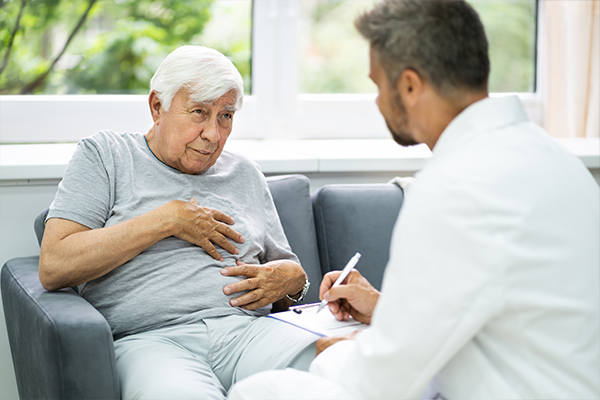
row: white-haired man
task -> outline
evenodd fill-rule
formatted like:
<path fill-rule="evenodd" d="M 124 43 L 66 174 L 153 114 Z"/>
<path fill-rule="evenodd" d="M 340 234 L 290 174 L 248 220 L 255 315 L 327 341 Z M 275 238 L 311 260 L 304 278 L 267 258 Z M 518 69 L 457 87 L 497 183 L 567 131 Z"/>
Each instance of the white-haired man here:
<path fill-rule="evenodd" d="M 289 367 L 306 369 L 314 354 L 315 336 L 263 317 L 273 305 L 284 309 L 306 293 L 308 280 L 286 240 L 264 177 L 256 165 L 243 157 L 222 150 L 232 129 L 233 116 L 242 104 L 243 89 L 241 76 L 230 60 L 215 50 L 199 46 L 184 46 L 170 53 L 152 78 L 149 105 L 154 124 L 146 134 L 103 131 L 81 141 L 69 164 L 49 212 L 41 249 L 39 275 L 43 286 L 49 290 L 79 285 L 80 293 L 107 318 L 115 339 L 116 361 L 123 399 L 222 399 L 232 383 L 257 371 Z"/>
<path fill-rule="evenodd" d="M 399 399 L 495 400 L 500 399 L 600 399 L 600 248 L 600 189 L 581 161 L 563 149 L 528 118 L 518 97 L 488 98 L 487 85 L 490 68 L 484 28 L 475 10 L 465 1 L 384 0 L 355 22 L 359 31 L 370 43 L 370 76 L 380 89 L 377 104 L 398 144 L 426 143 L 434 153 L 412 187 L 395 226 L 381 295 L 355 270 L 344 285 L 332 288 L 339 271 L 325 275 L 319 293 L 329 301 L 331 311 L 340 319 L 351 316 L 372 326 L 353 336 L 325 338 L 316 343 L 319 353 L 307 372 L 290 370 L 263 372 L 238 383 L 231 391 L 230 399 Z"/>

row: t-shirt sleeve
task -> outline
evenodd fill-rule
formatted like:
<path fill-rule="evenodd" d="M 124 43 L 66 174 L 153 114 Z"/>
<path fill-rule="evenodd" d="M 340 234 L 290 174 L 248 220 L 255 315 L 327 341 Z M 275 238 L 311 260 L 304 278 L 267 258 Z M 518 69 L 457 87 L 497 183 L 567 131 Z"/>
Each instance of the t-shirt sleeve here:
<path fill-rule="evenodd" d="M 110 213 L 112 201 L 110 187 L 110 179 L 102 152 L 98 143 L 88 138 L 81 141 L 78 145 L 71 160 L 66 169 L 63 179 L 60 183 L 54 200 L 50 207 L 47 219 L 54 218 L 61 218 L 73 221 L 93 229 L 103 227 Z"/>

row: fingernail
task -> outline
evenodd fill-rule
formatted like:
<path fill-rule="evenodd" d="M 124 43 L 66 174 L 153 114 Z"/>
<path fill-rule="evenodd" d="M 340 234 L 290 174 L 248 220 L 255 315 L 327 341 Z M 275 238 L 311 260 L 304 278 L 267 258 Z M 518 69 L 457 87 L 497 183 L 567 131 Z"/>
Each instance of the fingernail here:
<path fill-rule="evenodd" d="M 234 253 L 237 255 L 238 253 L 239 255 L 239 249 L 236 248 Z"/>
<path fill-rule="evenodd" d="M 237 306 L 238 302 L 237 300 L 231 300 L 231 305 L 233 306 Z"/>
<path fill-rule="evenodd" d="M 225 294 L 229 295 L 231 293 L 231 289 L 227 287 L 225 288 L 224 289 Z"/>
<path fill-rule="evenodd" d="M 222 269 L 221 272 L 222 275 L 226 275 L 228 274 L 228 270 L 224 269 Z"/>

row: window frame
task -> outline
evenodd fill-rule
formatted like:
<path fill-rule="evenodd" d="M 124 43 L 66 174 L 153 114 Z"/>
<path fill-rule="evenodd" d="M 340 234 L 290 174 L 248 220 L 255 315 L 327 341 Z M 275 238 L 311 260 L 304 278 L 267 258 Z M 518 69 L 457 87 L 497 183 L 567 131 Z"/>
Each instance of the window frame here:
<path fill-rule="evenodd" d="M 252 94 L 245 96 L 243 108 L 235 115 L 232 139 L 292 140 L 299 139 L 364 139 L 389 138 L 388 130 L 375 104 L 376 94 L 300 94 L 298 88 L 299 70 L 298 49 L 288 43 L 298 43 L 298 26 L 299 0 L 254 0 L 253 17 Z M 0 143 L 42 143 L 75 142 L 102 129 L 111 129 L 117 131 L 137 131 L 148 129 L 152 124 L 146 95 L 0 95 Z M 536 91 L 532 93 L 516 93 L 521 99 L 532 121 L 541 125 L 543 112 L 542 105 L 540 79 L 544 72 L 541 68 L 540 57 L 543 41 L 537 33 L 535 84 Z M 540 22 L 539 3 L 538 10 L 537 32 L 540 31 Z M 503 96 L 509 93 L 493 94 L 491 96 Z"/>

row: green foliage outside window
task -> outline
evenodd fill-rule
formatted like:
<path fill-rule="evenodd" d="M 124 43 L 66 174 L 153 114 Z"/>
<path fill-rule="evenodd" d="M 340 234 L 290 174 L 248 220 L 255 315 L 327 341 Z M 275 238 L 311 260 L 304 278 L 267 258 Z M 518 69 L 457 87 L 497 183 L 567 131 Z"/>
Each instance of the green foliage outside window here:
<path fill-rule="evenodd" d="M 489 52 L 491 67 L 489 85 L 490 92 L 535 92 L 536 46 L 536 0 L 530 0 L 469 0 L 480 16 L 484 25 L 489 44 Z"/>
<path fill-rule="evenodd" d="M 373 6 L 379 0 L 301 0 L 302 30 L 302 49 L 300 81 L 300 92 L 305 93 L 376 93 L 376 87 L 368 80 L 368 46 L 365 41 L 354 29 L 353 22 L 356 17 Z M 467 0 L 480 15 L 488 38 L 491 69 L 489 84 L 489 92 L 531 92 L 535 91 L 536 23 L 536 0 Z"/>
<path fill-rule="evenodd" d="M 185 44 L 202 44 L 216 48 L 232 59 L 244 78 L 247 94 L 250 90 L 251 30 L 250 0 L 243 2 L 247 11 L 246 20 L 236 26 L 244 32 L 224 47 L 206 43 L 205 29 L 210 24 L 215 8 L 215 0 L 16 0 L 0 0 L 0 94 L 144 94 L 148 93 L 150 79 L 161 61 L 174 49 Z M 219 2 L 220 7 L 232 2 Z"/>

